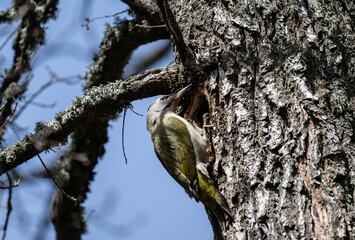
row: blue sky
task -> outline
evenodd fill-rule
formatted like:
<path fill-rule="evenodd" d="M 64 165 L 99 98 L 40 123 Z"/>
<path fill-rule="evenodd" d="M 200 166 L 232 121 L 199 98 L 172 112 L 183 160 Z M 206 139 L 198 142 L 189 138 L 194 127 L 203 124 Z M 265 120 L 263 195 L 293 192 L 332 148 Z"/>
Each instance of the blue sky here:
<path fill-rule="evenodd" d="M 128 239 L 132 240 L 151 239 L 178 240 L 213 239 L 212 230 L 202 204 L 190 199 L 184 191 L 166 172 L 155 155 L 148 131 L 146 129 L 146 109 L 159 96 L 151 98 L 133 102 L 134 110 L 144 115 L 143 117 L 136 115 L 132 111 L 127 112 L 125 127 L 125 149 L 129 164 L 125 164 L 121 145 L 122 117 L 110 123 L 109 136 L 109 142 L 106 146 L 106 154 L 95 169 L 96 174 L 87 200 L 84 204 L 88 223 L 88 232 L 82 239 Z M 48 67 L 60 77 L 75 75 L 84 76 L 95 52 L 99 49 L 100 40 L 103 36 L 105 22 L 111 23 L 113 19 L 102 19 L 91 23 L 89 32 L 81 26 L 84 22 L 77 12 L 86 0 L 80 0 L 74 1 L 60 0 L 58 19 L 48 24 L 46 45 L 41 47 L 36 57 L 32 81 L 29 86 L 29 93 L 32 93 L 49 80 Z M 20 186 L 14 189 L 13 200 L 13 210 L 7 235 L 7 239 L 33 239 L 38 230 L 38 225 L 43 215 L 48 216 L 49 201 L 48 196 L 54 184 L 48 179 L 37 179 L 30 183 L 23 181 Z M 35 102 L 42 103 L 56 103 L 56 107 L 44 109 L 34 105 L 29 106 L 18 120 L 18 124 L 26 129 L 20 133 L 20 137 L 32 132 L 37 121 L 51 121 L 56 113 L 68 107 L 75 96 L 82 96 L 82 83 L 75 85 L 56 84 L 38 97 Z M 91 10 L 83 15 L 90 18 L 114 14 L 123 10 L 128 7 L 117 0 L 94 0 Z M 142 47 L 136 51 L 131 61 L 133 63 L 140 60 L 159 46 L 163 42 L 157 42 Z M 12 59 L 11 40 L 0 53 L 0 59 L 6 59 L 0 66 L 1 73 L 4 67 L 9 67 Z M 0 225 L 3 224 L 6 211 L 7 191 L 1 190 L 0 195 Z M 0 46 L 19 23 L 15 22 L 12 26 L 0 25 Z M 32 169 L 42 169 L 39 160 L 35 158 L 20 166 L 23 173 Z M 10 145 L 19 138 L 9 129 L 5 145 Z M 161 67 L 166 66 L 172 61 L 173 57 L 172 53 L 153 67 Z M 51 154 L 42 153 L 42 157 L 49 164 L 56 157 Z M 45 239 L 55 239 L 53 227 L 51 225 Z M 0 0 L 0 10 L 4 9 L 11 4 L 9 0 Z M 64 43 L 62 50 L 52 55 L 54 47 Z"/>

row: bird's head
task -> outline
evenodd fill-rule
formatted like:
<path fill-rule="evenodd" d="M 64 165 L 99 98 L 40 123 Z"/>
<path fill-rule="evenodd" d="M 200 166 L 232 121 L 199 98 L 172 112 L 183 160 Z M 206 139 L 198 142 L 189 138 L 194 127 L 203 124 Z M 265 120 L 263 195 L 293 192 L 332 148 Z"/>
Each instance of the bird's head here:
<path fill-rule="evenodd" d="M 163 96 L 154 101 L 148 109 L 148 114 L 151 113 L 161 113 L 165 111 L 175 111 L 182 97 L 187 91 L 191 86 L 191 84 L 190 84 L 178 92 L 179 93 Z"/>

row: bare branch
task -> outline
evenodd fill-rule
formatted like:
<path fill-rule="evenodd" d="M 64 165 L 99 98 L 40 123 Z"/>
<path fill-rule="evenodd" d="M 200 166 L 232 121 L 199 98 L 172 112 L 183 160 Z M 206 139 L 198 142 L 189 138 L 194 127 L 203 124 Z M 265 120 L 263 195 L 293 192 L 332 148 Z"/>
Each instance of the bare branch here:
<path fill-rule="evenodd" d="M 135 75 L 138 74 L 147 69 L 155 63 L 160 60 L 170 52 L 172 48 L 171 45 L 171 41 L 168 41 L 157 50 L 152 53 L 148 54 L 145 57 L 143 61 L 139 61 L 138 63 L 134 64 L 134 73 L 131 75 Z"/>
<path fill-rule="evenodd" d="M 85 88 L 87 89 L 93 86 L 96 86 L 100 84 L 105 84 L 113 81 L 123 76 L 123 70 L 130 60 L 132 52 L 141 45 L 162 39 L 168 39 L 169 36 L 165 28 L 157 28 L 149 29 L 141 28 L 134 26 L 137 24 L 147 23 L 147 21 L 139 19 L 135 19 L 130 21 L 124 20 L 117 24 L 116 26 L 107 28 L 104 39 L 103 39 L 99 55 L 95 63 L 90 66 L 89 71 L 86 77 L 87 83 L 86 81 Z"/>
<path fill-rule="evenodd" d="M 5 40 L 0 47 L 0 51 L 2 51 L 2 50 L 7 43 L 19 29 L 20 27 L 20 25 L 18 25 L 9 35 Z"/>
<path fill-rule="evenodd" d="M 29 4 L 23 4 L 23 14 L 21 24 L 20 22 L 18 33 L 13 45 L 15 53 L 13 64 L 5 79 L 3 80 L 2 85 L 0 89 L 3 93 L 9 86 L 13 82 L 17 83 L 20 78 L 22 74 L 30 69 L 30 59 L 32 55 L 38 48 L 38 46 L 43 44 L 45 36 L 44 31 L 44 25 L 49 19 L 54 17 L 57 9 L 58 0 L 50 0 L 45 2 L 41 1 L 36 4 L 29 6 Z M 30 18 L 33 21 L 29 21 Z M 32 34 L 35 32 L 37 34 Z"/>
<path fill-rule="evenodd" d="M 45 35 L 44 26 L 48 21 L 50 19 L 54 17 L 57 9 L 58 0 L 50 0 L 46 1 L 40 1 L 34 2 L 24 1 L 14 2 L 14 7 L 5 12 L 0 12 L 0 21 L 8 21 L 10 22 L 17 17 L 22 17 L 21 22 L 17 28 L 17 34 L 13 44 L 14 54 L 12 66 L 3 76 L 1 80 L 0 95 L 5 96 L 5 100 L 8 100 L 0 116 L 0 124 L 3 124 L 11 113 L 11 109 L 13 102 L 12 97 L 18 98 L 26 91 L 26 84 L 20 85 L 19 82 L 23 74 L 31 69 L 31 59 L 40 45 L 44 44 L 45 40 Z M 0 141 L 4 132 L 3 130 L 0 139 Z M 21 11 L 16 8 L 20 7 Z M 0 98 L 0 104 L 2 101 Z"/>
<path fill-rule="evenodd" d="M 162 28 L 167 26 L 165 24 L 159 25 L 144 25 L 136 24 L 135 26 L 143 28 Z"/>
<path fill-rule="evenodd" d="M 125 10 L 124 10 L 120 12 L 110 15 L 103 16 L 99 17 L 92 18 L 92 19 L 85 17 L 84 20 L 86 23 L 81 25 L 83 26 L 81 27 L 85 27 L 88 31 L 89 29 L 89 24 L 94 21 L 100 19 L 102 19 L 114 17 L 126 12 L 127 12 L 131 9 L 127 9 Z"/>
<path fill-rule="evenodd" d="M 132 106 L 131 104 L 128 108 L 134 113 L 139 116 L 143 116 L 144 115 L 139 113 L 135 111 L 134 111 Z"/>
<path fill-rule="evenodd" d="M 127 109 L 129 109 L 134 113 L 137 115 L 142 116 L 144 115 L 138 113 L 134 111 L 131 104 L 129 104 L 129 106 L 124 108 L 123 120 L 122 127 L 122 149 L 125 160 L 126 166 L 128 162 L 127 157 L 125 152 L 124 137 L 125 121 L 126 117 Z"/>
<path fill-rule="evenodd" d="M 3 128 L 8 122 L 12 116 L 15 112 L 18 104 L 17 100 L 15 103 L 15 107 L 14 108 L 6 120 L 2 125 L 0 128 L 0 130 L 3 129 Z M 14 97 L 13 100 L 15 101 Z"/>
<path fill-rule="evenodd" d="M 44 84 L 35 92 L 31 95 L 27 101 L 21 106 L 19 110 L 14 116 L 12 121 L 10 122 L 14 122 L 24 111 L 31 103 L 36 104 L 32 102 L 43 92 L 48 88 L 53 85 L 57 83 L 75 84 L 80 78 L 81 80 L 81 76 L 79 75 L 70 76 L 64 77 L 59 78 L 48 66 L 47 70 L 49 74 L 49 80 Z M 76 79 L 77 81 L 72 81 L 72 79 Z M 53 104 L 49 105 L 53 107 Z M 37 103 L 37 105 L 40 105 L 40 104 Z M 43 107 L 45 105 L 41 105 Z"/>
<path fill-rule="evenodd" d="M 53 181 L 63 194 L 66 197 L 75 203 L 76 206 L 77 204 L 77 199 L 72 196 L 68 195 L 61 187 L 58 182 L 53 176 L 49 170 L 46 166 L 39 154 L 37 155 L 43 166 L 47 172 L 50 177 Z"/>
<path fill-rule="evenodd" d="M 1 107 L 0 106 L 0 111 L 2 111 L 5 107 L 7 103 L 7 99 Z"/>
<path fill-rule="evenodd" d="M 11 211 L 12 211 L 12 206 L 11 202 L 12 196 L 12 188 L 13 188 L 12 184 L 12 180 L 9 174 L 10 173 L 6 173 L 9 182 L 9 186 L 10 185 L 8 189 L 9 189 L 8 199 L 7 204 L 7 211 L 6 218 L 3 231 L 3 235 L 2 240 L 5 240 L 7 229 L 8 224 Z"/>
<path fill-rule="evenodd" d="M 9 186 L 0 186 L 0 189 L 7 189 L 11 188 L 18 187 L 20 183 L 22 178 L 20 177 L 16 180 L 15 180 L 13 184 L 11 183 L 9 183 Z M 4 181 L 1 181 L 0 184 L 4 184 Z"/>
<path fill-rule="evenodd" d="M 46 104 L 37 102 L 34 102 L 30 103 L 34 106 L 36 106 L 42 108 L 53 108 L 55 107 L 57 103 L 55 102 L 49 103 L 51 104 Z"/>
<path fill-rule="evenodd" d="M 124 141 L 124 133 L 125 121 L 127 110 L 127 108 L 124 108 L 123 122 L 122 125 L 122 149 L 125 160 L 126 166 L 128 162 L 125 152 Z"/>

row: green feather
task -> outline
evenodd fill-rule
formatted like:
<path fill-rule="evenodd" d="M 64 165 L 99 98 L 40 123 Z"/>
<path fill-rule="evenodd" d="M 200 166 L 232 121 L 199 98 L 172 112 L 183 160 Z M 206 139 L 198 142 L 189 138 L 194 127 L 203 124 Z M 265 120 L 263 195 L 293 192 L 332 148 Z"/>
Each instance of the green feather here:
<path fill-rule="evenodd" d="M 190 192 L 196 187 L 192 186 L 197 178 L 195 164 L 193 148 L 188 129 L 184 122 L 178 118 L 171 115 L 165 115 L 162 120 L 154 129 L 155 133 L 151 135 L 155 151 L 159 159 L 164 167 L 169 173 L 190 195 L 196 197 L 196 193 Z"/>

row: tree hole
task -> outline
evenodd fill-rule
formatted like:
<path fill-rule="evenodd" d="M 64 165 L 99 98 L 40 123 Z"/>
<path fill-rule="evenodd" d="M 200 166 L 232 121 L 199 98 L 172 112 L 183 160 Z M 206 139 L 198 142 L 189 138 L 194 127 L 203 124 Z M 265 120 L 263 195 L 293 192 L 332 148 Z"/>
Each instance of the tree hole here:
<path fill-rule="evenodd" d="M 205 96 L 202 92 L 198 92 L 193 98 L 192 104 L 190 112 L 191 119 L 196 123 L 198 127 L 202 128 L 203 126 L 204 121 L 203 118 L 204 114 L 209 113 L 209 107 L 208 102 Z"/>

